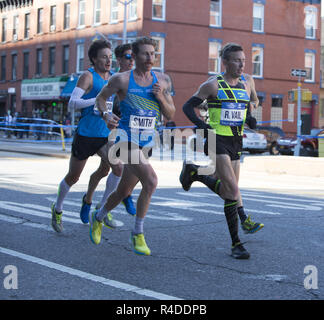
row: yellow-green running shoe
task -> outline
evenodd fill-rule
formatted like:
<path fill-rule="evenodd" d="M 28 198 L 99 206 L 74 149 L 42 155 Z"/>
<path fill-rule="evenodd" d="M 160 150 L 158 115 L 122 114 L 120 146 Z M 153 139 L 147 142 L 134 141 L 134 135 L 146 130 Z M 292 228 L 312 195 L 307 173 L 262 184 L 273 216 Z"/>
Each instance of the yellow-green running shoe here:
<path fill-rule="evenodd" d="M 95 244 L 99 244 L 101 241 L 102 227 L 103 223 L 97 220 L 96 217 L 97 210 L 94 210 L 90 216 L 89 218 L 90 240 Z"/>
<path fill-rule="evenodd" d="M 264 224 L 255 222 L 253 222 L 250 215 L 248 215 L 248 219 L 247 217 L 244 222 L 241 225 L 243 231 L 247 234 L 251 234 L 255 233 L 260 230 L 264 227 Z"/>
<path fill-rule="evenodd" d="M 51 210 L 51 217 L 52 215 L 51 223 L 53 228 L 56 232 L 61 233 L 63 231 L 62 218 L 62 212 L 58 214 L 55 209 L 55 203 L 52 203 Z"/>
<path fill-rule="evenodd" d="M 130 241 L 132 246 L 132 250 L 137 254 L 142 255 L 149 255 L 151 254 L 151 250 L 148 247 L 145 241 L 144 234 L 140 233 L 142 234 L 131 234 L 131 236 Z"/>
<path fill-rule="evenodd" d="M 108 213 L 104 218 L 103 222 L 105 227 L 112 229 L 114 229 L 118 226 L 117 225 L 111 213 L 109 211 Z"/>

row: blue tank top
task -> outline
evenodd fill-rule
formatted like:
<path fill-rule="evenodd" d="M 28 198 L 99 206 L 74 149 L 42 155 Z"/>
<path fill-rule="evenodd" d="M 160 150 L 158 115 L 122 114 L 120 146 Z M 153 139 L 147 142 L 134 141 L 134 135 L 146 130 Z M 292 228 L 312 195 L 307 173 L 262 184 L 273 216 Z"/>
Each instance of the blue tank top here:
<path fill-rule="evenodd" d="M 131 71 L 130 76 L 127 94 L 124 100 L 120 101 L 120 106 L 121 118 L 118 129 L 117 136 L 116 142 L 121 141 L 130 141 L 141 147 L 148 146 L 154 146 L 154 138 L 156 125 L 160 120 L 161 115 L 159 103 L 152 92 L 153 85 L 157 82 L 157 78 L 154 72 L 150 71 L 153 78 L 152 84 L 146 87 L 139 86 L 135 81 L 133 71 Z"/>
<path fill-rule="evenodd" d="M 98 111 L 94 110 L 94 105 L 92 105 L 81 110 L 81 118 L 78 125 L 77 129 L 77 133 L 82 136 L 91 137 L 108 137 L 110 131 L 107 127 L 106 123 L 101 117 Z M 92 88 L 90 92 L 82 96 L 82 99 L 89 99 L 94 98 L 98 95 L 101 90 L 108 82 L 108 80 L 105 80 L 92 68 L 87 69 L 92 73 L 93 79 L 93 84 Z M 114 95 L 108 99 L 107 105 L 113 103 Z"/>

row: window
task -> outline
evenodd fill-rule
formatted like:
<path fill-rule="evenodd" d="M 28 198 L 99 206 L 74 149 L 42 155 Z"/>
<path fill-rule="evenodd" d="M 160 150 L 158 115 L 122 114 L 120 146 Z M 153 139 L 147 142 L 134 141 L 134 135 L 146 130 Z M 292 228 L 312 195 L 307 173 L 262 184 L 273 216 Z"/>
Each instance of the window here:
<path fill-rule="evenodd" d="M 164 38 L 156 37 L 152 37 L 156 42 L 157 44 L 155 54 L 155 62 L 153 66 L 154 69 L 163 72 L 164 68 L 164 43 L 165 39 Z"/>
<path fill-rule="evenodd" d="M 85 11 L 86 1 L 84 0 L 79 0 L 78 15 L 78 26 L 81 27 L 85 26 Z"/>
<path fill-rule="evenodd" d="M 134 0 L 128 4 L 128 19 L 129 21 L 134 20 L 138 19 L 137 18 L 137 0 Z"/>
<path fill-rule="evenodd" d="M 317 8 L 313 6 L 308 6 L 304 8 L 305 16 L 305 20 L 304 24 L 306 33 L 306 38 L 313 39 L 317 38 L 316 37 L 317 19 Z"/>
<path fill-rule="evenodd" d="M 13 41 L 17 41 L 18 39 L 18 31 L 19 15 L 18 17 L 17 15 L 13 17 Z"/>
<path fill-rule="evenodd" d="M 56 6 L 51 6 L 50 9 L 50 30 L 51 32 L 55 31 L 56 27 Z"/>
<path fill-rule="evenodd" d="M 100 20 L 101 4 L 101 0 L 94 0 L 94 24 L 100 24 Z"/>
<path fill-rule="evenodd" d="M 28 39 L 30 34 L 30 13 L 26 13 L 28 14 L 25 14 L 25 22 L 24 37 L 26 39 Z"/>
<path fill-rule="evenodd" d="M 23 55 L 23 79 L 28 79 L 29 75 L 29 52 L 24 52 Z"/>
<path fill-rule="evenodd" d="M 39 8 L 37 14 L 37 32 L 38 34 L 43 32 L 43 8 Z"/>
<path fill-rule="evenodd" d="M 118 0 L 112 0 L 111 3 L 110 21 L 110 23 L 114 23 L 118 22 Z"/>
<path fill-rule="evenodd" d="M 17 80 L 17 54 L 15 53 L 16 54 L 12 54 L 12 80 L 15 80 L 13 81 Z"/>
<path fill-rule="evenodd" d="M 5 81 L 6 79 L 6 57 L 7 56 L 3 55 L 1 57 L 1 81 Z"/>
<path fill-rule="evenodd" d="M 152 18 L 158 20 L 165 20 L 165 4 L 166 0 L 153 0 L 152 3 Z"/>
<path fill-rule="evenodd" d="M 219 53 L 221 49 L 221 41 L 209 40 L 209 53 L 208 68 L 208 72 L 209 74 L 213 74 L 220 73 L 221 71 L 221 60 L 219 54 Z"/>
<path fill-rule="evenodd" d="M 42 49 L 37 49 L 36 52 L 36 73 L 37 75 L 41 75 L 42 71 Z"/>
<path fill-rule="evenodd" d="M 49 50 L 49 73 L 50 75 L 54 75 L 55 73 L 55 60 L 56 48 L 54 47 L 50 47 Z"/>
<path fill-rule="evenodd" d="M 69 45 L 64 45 L 63 48 L 63 54 L 62 69 L 62 73 L 64 74 L 68 74 L 69 72 Z"/>
<path fill-rule="evenodd" d="M 263 48 L 261 47 L 252 47 L 252 73 L 253 77 L 263 77 Z"/>
<path fill-rule="evenodd" d="M 210 26 L 219 27 L 221 27 L 222 23 L 222 0 L 211 0 L 210 3 Z"/>
<path fill-rule="evenodd" d="M 305 55 L 305 68 L 307 72 L 307 74 L 305 80 L 307 82 L 314 82 L 315 80 L 315 54 L 312 52 L 306 52 Z"/>
<path fill-rule="evenodd" d="M 280 95 L 272 95 L 271 114 L 271 121 L 274 123 L 271 125 L 276 126 L 282 128 L 282 124 L 283 108 L 282 109 L 283 97 Z"/>
<path fill-rule="evenodd" d="M 65 3 L 64 6 L 64 28 L 65 30 L 70 28 L 70 3 Z"/>
<path fill-rule="evenodd" d="M 253 31 L 256 32 L 264 32 L 264 6 L 263 4 L 255 3 L 253 5 Z"/>
<path fill-rule="evenodd" d="M 77 73 L 81 73 L 84 69 L 84 45 L 83 43 L 79 43 L 78 45 L 77 43 L 77 66 L 76 71 Z"/>
<path fill-rule="evenodd" d="M 319 112 L 320 110 L 319 114 L 320 118 L 324 118 L 324 99 L 320 99 L 320 108 Z"/>
<path fill-rule="evenodd" d="M 4 42 L 6 41 L 7 37 L 6 38 L 7 34 L 7 18 L 3 18 L 2 21 L 2 32 L 1 41 Z"/>

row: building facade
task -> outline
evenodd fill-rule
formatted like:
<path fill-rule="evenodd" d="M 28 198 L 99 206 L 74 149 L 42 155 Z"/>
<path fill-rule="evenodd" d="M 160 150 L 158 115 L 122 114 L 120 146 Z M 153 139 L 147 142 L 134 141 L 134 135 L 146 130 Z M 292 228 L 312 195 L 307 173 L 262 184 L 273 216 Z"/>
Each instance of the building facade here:
<path fill-rule="evenodd" d="M 168 73 L 172 79 L 175 93 L 174 98 L 177 110 L 174 120 L 178 126 L 191 125 L 182 112 L 182 105 L 196 91 L 200 84 L 212 75 L 224 71 L 219 56 L 220 47 L 228 42 L 236 42 L 243 46 L 246 57 L 246 72 L 253 75 L 261 107 L 255 112 L 256 120 L 282 127 L 287 133 L 296 132 L 297 108 L 293 90 L 297 88 L 298 78 L 291 75 L 291 69 L 302 69 L 307 71 L 306 77 L 301 79 L 302 88 L 310 92 L 302 103 L 303 133 L 307 133 L 310 128 L 319 126 L 320 117 L 319 107 L 320 87 L 320 0 L 184 0 L 134 0 L 127 5 L 127 42 L 143 34 L 157 39 L 158 47 L 155 69 Z M 43 110 L 47 117 L 58 121 L 63 118 L 71 89 L 80 73 L 89 67 L 87 49 L 94 38 L 107 37 L 114 46 L 121 43 L 125 36 L 123 32 L 125 1 L 111 0 L 42 0 L 0 1 L 0 117 L 8 110 L 29 114 L 34 110 Z"/>

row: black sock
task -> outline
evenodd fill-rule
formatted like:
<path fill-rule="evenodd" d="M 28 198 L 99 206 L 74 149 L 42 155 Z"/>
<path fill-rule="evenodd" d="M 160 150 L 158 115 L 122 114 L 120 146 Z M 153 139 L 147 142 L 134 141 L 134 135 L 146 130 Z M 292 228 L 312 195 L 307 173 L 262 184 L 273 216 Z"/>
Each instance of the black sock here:
<path fill-rule="evenodd" d="M 242 224 L 247 218 L 247 217 L 244 211 L 244 210 L 243 206 L 241 206 L 237 208 L 238 214 L 240 218 Z"/>
<path fill-rule="evenodd" d="M 240 240 L 238 234 L 238 223 L 237 202 L 236 200 L 232 200 L 226 199 L 224 203 L 224 210 L 230 234 L 232 241 L 232 246 L 236 243 L 240 242 Z"/>
<path fill-rule="evenodd" d="M 195 181 L 198 181 L 206 185 L 210 190 L 219 195 L 220 186 L 221 184 L 221 180 L 217 178 L 214 178 L 210 176 L 206 175 L 198 175 L 197 170 L 196 173 L 192 175 L 192 179 Z"/>

